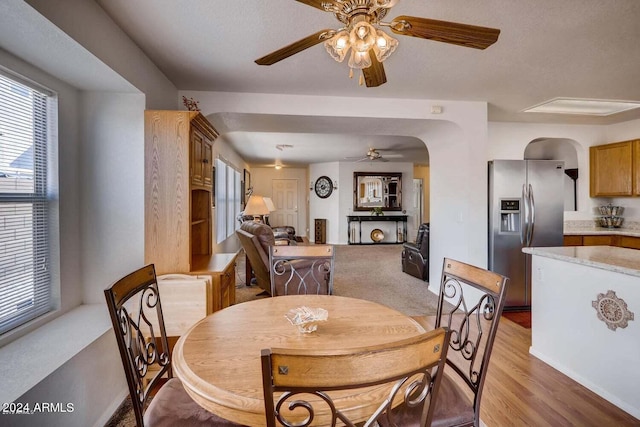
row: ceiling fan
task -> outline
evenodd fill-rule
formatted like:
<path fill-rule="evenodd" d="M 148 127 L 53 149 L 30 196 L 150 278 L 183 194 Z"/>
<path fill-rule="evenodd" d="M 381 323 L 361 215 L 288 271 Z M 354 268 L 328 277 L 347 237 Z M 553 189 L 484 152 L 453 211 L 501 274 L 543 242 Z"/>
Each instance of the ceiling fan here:
<path fill-rule="evenodd" d="M 384 158 L 380 152 L 377 149 L 373 148 L 369 148 L 365 156 L 366 157 L 359 158 L 361 157 L 345 157 L 345 159 L 350 159 L 357 158 L 356 162 L 369 161 L 379 161 L 386 162 L 389 160 L 385 158 Z"/>
<path fill-rule="evenodd" d="M 348 63 L 351 77 L 354 69 L 362 70 L 359 84 L 366 83 L 366 87 L 377 87 L 387 82 L 382 62 L 390 56 L 398 45 L 397 41 L 379 28 L 388 26 L 393 33 L 426 39 L 479 49 L 484 49 L 496 42 L 500 33 L 498 29 L 410 16 L 398 16 L 390 22 L 381 21 L 399 0 L 294 0 L 332 14 L 345 26 L 338 29 L 324 29 L 262 57 L 254 61 L 260 65 L 271 65 L 324 41 L 327 52 L 338 62 L 342 62 L 351 50 Z"/>

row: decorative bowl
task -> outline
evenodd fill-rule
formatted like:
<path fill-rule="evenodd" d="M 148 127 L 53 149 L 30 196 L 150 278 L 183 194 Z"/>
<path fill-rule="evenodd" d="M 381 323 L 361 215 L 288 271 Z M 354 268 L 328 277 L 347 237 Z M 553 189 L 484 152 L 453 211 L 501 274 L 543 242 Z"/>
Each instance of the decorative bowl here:
<path fill-rule="evenodd" d="M 597 220 L 597 225 L 601 227 L 608 228 L 618 228 L 622 226 L 624 219 L 623 217 L 617 216 L 604 216 L 602 217 L 598 217 Z"/>
<path fill-rule="evenodd" d="M 598 208 L 601 215 L 606 216 L 619 216 L 623 215 L 624 207 L 620 206 L 614 206 L 610 204 L 609 205 L 601 206 Z"/>
<path fill-rule="evenodd" d="M 382 230 L 375 228 L 377 229 L 372 230 L 370 236 L 372 240 L 376 243 L 378 243 L 384 239 L 384 234 Z"/>
<path fill-rule="evenodd" d="M 301 333 L 310 333 L 316 330 L 319 322 L 328 320 L 328 310 L 321 308 L 311 308 L 304 306 L 289 310 L 285 315 L 285 316 L 292 325 L 296 326 Z"/>

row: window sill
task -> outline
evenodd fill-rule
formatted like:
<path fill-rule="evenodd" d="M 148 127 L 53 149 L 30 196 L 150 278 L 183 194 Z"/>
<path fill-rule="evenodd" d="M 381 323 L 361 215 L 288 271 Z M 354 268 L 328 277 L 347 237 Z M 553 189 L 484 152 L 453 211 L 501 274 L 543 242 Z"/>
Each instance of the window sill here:
<path fill-rule="evenodd" d="M 89 304 L 79 306 L 26 335 L 0 349 L 0 375 L 3 385 L 0 389 L 0 402 L 13 402 L 88 346 L 112 327 L 108 312 L 104 304 Z"/>

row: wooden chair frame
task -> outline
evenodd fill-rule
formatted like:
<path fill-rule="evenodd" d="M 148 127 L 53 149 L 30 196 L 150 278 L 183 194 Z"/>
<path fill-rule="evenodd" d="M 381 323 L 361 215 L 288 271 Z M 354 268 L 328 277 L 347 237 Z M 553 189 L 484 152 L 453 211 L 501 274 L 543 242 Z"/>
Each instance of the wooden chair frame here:
<path fill-rule="evenodd" d="M 269 251 L 269 258 L 271 290 L 271 296 L 294 294 L 325 294 L 324 289 L 328 295 L 333 294 L 333 288 L 335 257 L 335 251 L 333 245 L 293 245 L 291 246 L 270 246 Z M 278 293 L 279 288 L 282 288 L 282 293 Z"/>
<path fill-rule="evenodd" d="M 155 269 L 153 265 L 148 265 L 119 280 L 104 292 L 113 327 L 116 331 L 116 339 L 124 367 L 137 425 L 142 427 L 145 409 L 152 392 L 165 376 L 172 379 L 170 351 L 165 328 Z M 126 303 L 133 298 L 138 298 L 137 312 L 129 313 Z M 146 377 L 151 366 L 157 366 L 157 371 L 150 381 Z M 150 316 L 156 316 L 156 321 L 150 322 Z"/>
<path fill-rule="evenodd" d="M 292 349 L 264 349 L 261 356 L 266 419 L 266 426 L 274 427 L 279 423 L 285 426 L 305 427 L 319 423 L 335 426 L 338 420 L 348 426 L 362 425 L 371 426 L 383 419 L 391 425 L 395 425 L 391 408 L 401 402 L 414 407 L 422 407 L 421 426 L 430 426 L 434 403 L 437 397 L 448 348 L 450 333 L 446 328 L 439 328 L 411 338 L 376 346 L 332 351 L 315 351 Z M 393 386 L 387 396 L 381 396 L 381 402 L 362 401 L 362 405 L 374 408 L 366 420 L 351 420 L 348 415 L 333 403 L 331 391 L 368 387 L 387 383 Z M 317 410 L 318 404 L 327 405 L 330 414 L 324 418 Z M 297 409 L 303 412 L 293 419 L 289 409 Z M 276 400 L 273 393 L 282 392 Z"/>
<path fill-rule="evenodd" d="M 451 367 L 470 389 L 473 394 L 473 404 L 474 420 L 472 424 L 464 424 L 478 426 L 480 421 L 480 405 L 485 378 L 500 318 L 504 305 L 508 278 L 497 273 L 451 259 L 444 258 L 435 325 L 436 329 L 443 326 L 451 330 L 450 349 L 446 364 Z M 446 308 L 452 303 L 454 309 Z M 475 304 L 468 304 L 471 299 Z"/>

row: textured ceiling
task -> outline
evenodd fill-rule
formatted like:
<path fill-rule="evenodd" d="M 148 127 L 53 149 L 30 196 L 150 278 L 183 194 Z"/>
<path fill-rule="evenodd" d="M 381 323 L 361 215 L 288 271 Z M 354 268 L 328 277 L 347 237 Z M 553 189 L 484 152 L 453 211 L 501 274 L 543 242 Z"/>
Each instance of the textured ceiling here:
<path fill-rule="evenodd" d="M 607 118 L 521 113 L 523 109 L 556 97 L 640 100 L 639 70 L 640 0 L 541 0 L 531 1 L 495 0 L 401 0 L 389 13 L 386 20 L 399 15 L 410 15 L 497 28 L 502 31 L 497 43 L 483 51 L 398 35 L 400 46 L 384 64 L 388 82 L 377 88 L 367 88 L 348 78 L 348 66 L 332 60 L 320 44 L 271 66 L 258 66 L 253 60 L 322 29 L 338 28 L 340 24 L 333 15 L 292 0 L 96 0 L 102 7 L 157 65 L 180 90 L 188 90 L 429 99 L 446 100 L 485 101 L 489 106 L 489 121 L 607 124 L 640 117 L 640 109 Z"/>

